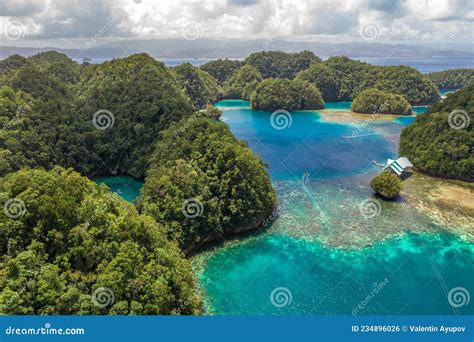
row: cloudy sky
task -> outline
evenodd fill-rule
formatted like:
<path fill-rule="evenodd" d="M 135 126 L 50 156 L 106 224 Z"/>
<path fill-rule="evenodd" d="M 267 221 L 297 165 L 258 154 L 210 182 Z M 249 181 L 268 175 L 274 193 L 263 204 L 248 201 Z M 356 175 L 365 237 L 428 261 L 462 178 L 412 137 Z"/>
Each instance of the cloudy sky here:
<path fill-rule="evenodd" d="M 74 0 L 0 0 L 0 15 L 1 45 L 22 46 L 43 46 L 72 47 L 95 40 L 103 42 L 120 39 L 159 38 L 195 39 L 200 38 L 233 39 L 273 39 L 277 38 L 334 42 L 361 41 L 366 40 L 387 43 L 444 43 L 472 44 L 474 36 L 474 0 L 288 0 Z"/>

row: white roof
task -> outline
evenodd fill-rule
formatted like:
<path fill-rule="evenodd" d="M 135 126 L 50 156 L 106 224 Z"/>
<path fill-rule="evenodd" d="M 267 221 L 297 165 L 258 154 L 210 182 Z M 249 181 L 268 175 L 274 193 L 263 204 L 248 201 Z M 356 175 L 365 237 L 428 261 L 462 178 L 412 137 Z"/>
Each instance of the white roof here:
<path fill-rule="evenodd" d="M 401 175 L 403 172 L 407 167 L 411 167 L 413 166 L 409 160 L 405 157 L 401 157 L 396 160 L 388 159 L 387 162 L 387 166 L 383 169 L 386 169 L 390 167 L 397 175 Z"/>
<path fill-rule="evenodd" d="M 404 168 L 411 167 L 413 167 L 412 163 L 405 157 L 401 157 L 396 160 L 397 163 Z"/>

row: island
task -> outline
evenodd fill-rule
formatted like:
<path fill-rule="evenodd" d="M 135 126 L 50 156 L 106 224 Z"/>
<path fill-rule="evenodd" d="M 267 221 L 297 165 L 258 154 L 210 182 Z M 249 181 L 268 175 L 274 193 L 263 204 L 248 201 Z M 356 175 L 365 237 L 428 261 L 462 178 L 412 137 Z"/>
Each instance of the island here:
<path fill-rule="evenodd" d="M 409 102 L 401 95 L 390 93 L 374 88 L 370 88 L 363 91 L 357 95 L 352 104 L 352 110 L 357 113 L 376 114 L 387 114 L 410 115 L 412 111 L 412 108 Z"/>

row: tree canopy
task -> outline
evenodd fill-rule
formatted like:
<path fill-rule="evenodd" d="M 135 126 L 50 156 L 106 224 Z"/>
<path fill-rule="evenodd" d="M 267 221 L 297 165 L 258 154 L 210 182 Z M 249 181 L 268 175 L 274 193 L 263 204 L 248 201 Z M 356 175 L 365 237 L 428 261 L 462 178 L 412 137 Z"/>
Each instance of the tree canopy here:
<path fill-rule="evenodd" d="M 41 170 L 23 170 L 0 179 L 0 201 L 5 210 L 0 213 L 0 289 L 0 313 L 5 314 L 54 315 L 58 314 L 69 315 L 119 314 L 124 315 L 196 314 L 200 312 L 201 304 L 195 290 L 195 284 L 190 265 L 182 256 L 176 244 L 167 240 L 165 228 L 149 216 L 139 214 L 134 207 L 106 189 L 70 170 L 56 168 L 48 172 Z"/>
<path fill-rule="evenodd" d="M 49 75 L 48 71 L 29 63 L 15 70 L 3 78 L 2 83 L 17 92 L 26 92 L 31 96 L 30 103 L 31 110 L 20 116 L 10 115 L 7 119 L 0 111 L 2 129 L 6 124 L 10 129 L 2 131 L 0 151 L 8 159 L 2 163 L 2 173 L 17 170 L 22 166 L 42 166 L 48 168 L 57 165 L 74 168 L 85 175 L 123 173 L 139 178 L 143 177 L 157 134 L 172 122 L 191 115 L 193 111 L 192 104 L 169 69 L 146 54 L 140 54 L 110 61 L 84 69 L 81 81 L 73 85 L 67 83 L 57 76 Z M 44 62 L 44 57 L 38 60 Z"/>
<path fill-rule="evenodd" d="M 261 73 L 254 67 L 250 65 L 244 65 L 229 78 L 224 85 L 224 97 L 229 98 L 237 99 L 250 100 L 251 93 L 254 91 L 257 86 L 263 79 Z"/>
<path fill-rule="evenodd" d="M 402 183 L 399 177 L 392 173 L 386 172 L 382 172 L 371 180 L 370 184 L 373 190 L 377 193 L 383 197 L 387 199 L 393 199 L 398 195 L 402 188 Z"/>
<path fill-rule="evenodd" d="M 409 103 L 413 105 L 420 104 L 428 104 L 435 103 L 439 98 L 439 94 L 437 89 L 433 83 L 424 75 L 415 69 L 407 66 L 374 66 L 367 63 L 349 59 L 348 57 L 342 56 L 337 57 L 331 57 L 323 63 L 332 68 L 335 72 L 338 85 L 338 101 L 351 101 L 362 91 L 369 88 L 377 88 L 384 91 L 403 95 Z"/>
<path fill-rule="evenodd" d="M 359 113 L 378 114 L 396 114 L 407 115 L 411 114 L 411 106 L 407 100 L 402 96 L 397 94 L 389 93 L 374 88 L 370 88 L 363 91 L 357 95 L 352 104 L 352 110 Z"/>
<path fill-rule="evenodd" d="M 282 110 L 293 111 L 300 110 L 321 109 L 325 106 L 321 95 L 316 87 L 312 84 L 306 81 L 299 79 L 290 80 L 279 78 L 264 79 L 257 87 L 251 96 L 252 108 L 268 111 Z"/>
<path fill-rule="evenodd" d="M 244 63 L 252 65 L 261 73 L 264 78 L 294 78 L 298 72 L 308 68 L 313 63 L 320 63 L 321 59 L 312 52 L 306 50 L 296 53 L 288 53 L 281 51 L 262 51 L 250 54 L 244 61 Z"/>
<path fill-rule="evenodd" d="M 240 61 L 236 60 L 222 59 L 217 59 L 219 60 L 210 61 L 200 66 L 201 69 L 207 72 L 211 75 L 221 84 L 222 84 L 236 71 L 244 64 Z"/>
<path fill-rule="evenodd" d="M 400 140 L 400 154 L 408 157 L 417 169 L 434 175 L 473 181 L 474 177 L 474 155 L 473 151 L 474 141 L 473 116 L 474 110 L 474 82 L 466 87 L 450 95 L 443 101 L 433 106 L 428 113 L 417 116 L 416 121 L 405 128 L 402 132 Z"/>
<path fill-rule="evenodd" d="M 453 69 L 437 72 L 432 72 L 427 75 L 432 81 L 439 89 L 459 89 L 467 86 L 470 82 L 474 81 L 474 69 L 461 68 L 459 69 Z"/>
<path fill-rule="evenodd" d="M 270 214 L 274 207 L 276 199 L 266 168 L 261 159 L 253 153 L 245 143 L 234 138 L 227 125 L 221 122 L 203 117 L 196 118 L 188 129 L 181 129 L 186 122 L 173 124 L 161 134 L 151 160 L 142 194 L 140 205 L 144 213 L 153 217 L 160 223 L 167 227 L 171 239 L 175 239 L 183 248 L 191 250 L 210 237 L 231 235 L 240 231 L 257 227 L 261 219 Z M 180 132 L 179 139 L 176 139 L 176 132 Z"/>
<path fill-rule="evenodd" d="M 317 63 L 312 65 L 307 69 L 302 71 L 297 74 L 297 78 L 307 81 L 313 84 L 317 87 L 321 94 L 325 102 L 334 102 L 338 100 L 338 86 L 337 77 L 335 71 L 331 68 L 321 63 Z"/>
<path fill-rule="evenodd" d="M 177 76 L 178 81 L 182 86 L 186 94 L 192 101 L 196 109 L 202 108 L 205 105 L 214 103 L 220 97 L 220 88 L 217 82 L 210 74 L 205 71 L 195 67 L 188 63 L 185 63 L 173 69 Z"/>

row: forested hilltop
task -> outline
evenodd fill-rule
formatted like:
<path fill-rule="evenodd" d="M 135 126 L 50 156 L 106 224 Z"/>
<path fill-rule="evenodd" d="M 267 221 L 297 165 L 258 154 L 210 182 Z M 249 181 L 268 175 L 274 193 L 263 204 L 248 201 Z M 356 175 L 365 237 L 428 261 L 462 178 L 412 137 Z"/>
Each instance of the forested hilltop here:
<path fill-rule="evenodd" d="M 0 248 L 1 258 L 0 281 L 0 313 L 12 315 L 68 315 L 127 314 L 140 315 L 199 314 L 201 305 L 199 296 L 195 290 L 195 283 L 189 262 L 183 258 L 177 245 L 167 239 L 166 228 L 148 216 L 139 214 L 133 205 L 126 202 L 113 193 L 71 170 L 56 168 L 48 172 L 41 170 L 21 170 L 0 180 L 0 199 L 3 204 L 14 197 L 15 201 L 7 206 L 9 215 L 0 214 Z"/>
<path fill-rule="evenodd" d="M 469 83 L 474 81 L 474 69 L 452 69 L 443 71 L 430 73 L 427 75 L 439 89 L 459 89 L 464 87 L 468 85 Z"/>
<path fill-rule="evenodd" d="M 352 101 L 363 91 L 372 88 L 388 93 L 392 93 L 401 96 L 412 105 L 432 104 L 439 100 L 438 90 L 431 80 L 414 68 L 403 66 L 376 66 L 350 59 L 344 56 L 332 57 L 324 61 L 309 51 L 304 51 L 297 53 L 287 53 L 280 51 L 263 51 L 252 54 L 242 61 L 220 60 L 207 63 L 199 67 L 218 79 L 223 89 L 222 93 L 224 98 L 237 98 L 251 101 L 255 108 L 271 111 L 276 107 L 286 110 L 315 109 L 321 108 L 318 101 L 314 102 L 315 106 L 309 109 L 307 105 L 296 105 L 290 101 L 277 102 L 286 96 L 289 86 L 281 80 L 291 80 L 306 81 L 313 85 L 320 94 L 325 102 Z M 276 84 L 285 85 L 278 91 Z M 253 102 L 264 97 L 265 101 Z"/>
<path fill-rule="evenodd" d="M 448 96 L 445 100 L 432 107 L 427 114 L 417 116 L 416 121 L 403 130 L 400 139 L 400 154 L 408 157 L 417 169 L 433 175 L 470 181 L 474 181 L 474 131 L 473 127 L 474 99 L 474 82 L 464 88 Z"/>
<path fill-rule="evenodd" d="M 72 61 L 64 64 L 65 55 L 45 53 L 24 60 L 16 55 L 0 62 L 0 69 L 5 71 L 1 76 L 0 91 L 1 120 L 0 154 L 2 158 L 0 166 L 0 175 L 26 167 L 38 167 L 51 168 L 56 165 L 71 167 L 85 175 L 124 174 L 139 178 L 143 177 L 157 135 L 172 122 L 191 115 L 193 111 L 193 105 L 170 70 L 149 56 L 142 54 L 110 61 L 97 65 L 79 65 Z M 67 66 L 59 76 L 49 73 L 47 65 L 53 65 L 52 58 L 57 57 L 61 66 Z M 60 76 L 81 70 L 81 78 L 74 83 L 64 82 Z"/>
<path fill-rule="evenodd" d="M 221 112 L 210 105 L 220 94 L 220 85 L 210 74 L 190 65 L 170 69 L 146 54 L 139 54 L 94 65 L 76 63 L 62 54 L 48 52 L 28 58 L 12 56 L 0 62 L 0 177 L 0 202 L 3 208 L 0 218 L 0 314 L 155 314 L 201 314 L 201 301 L 193 273 L 183 253 L 220 234 L 226 235 L 257 228 L 261 220 L 273 210 L 276 200 L 265 165 L 246 145 L 232 136 L 227 125 L 217 121 Z M 139 209 L 83 176 L 127 174 L 147 181 Z M 188 203 L 196 204 L 200 210 L 198 217 L 190 217 L 194 212 Z"/>

